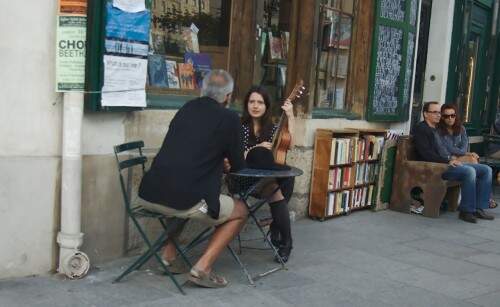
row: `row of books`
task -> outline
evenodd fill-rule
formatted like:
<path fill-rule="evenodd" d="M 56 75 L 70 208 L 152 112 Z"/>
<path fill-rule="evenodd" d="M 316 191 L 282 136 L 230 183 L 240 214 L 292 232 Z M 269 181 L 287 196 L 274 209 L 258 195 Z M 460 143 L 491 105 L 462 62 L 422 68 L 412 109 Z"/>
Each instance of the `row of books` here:
<path fill-rule="evenodd" d="M 211 59 L 209 55 L 204 53 L 196 53 L 186 52 L 184 56 L 184 63 L 177 63 L 176 61 L 168 60 L 165 56 L 158 54 L 153 54 L 148 56 L 148 81 L 150 86 L 162 88 L 185 89 L 192 89 L 201 88 L 203 78 L 211 69 Z"/>
<path fill-rule="evenodd" d="M 355 179 L 355 185 L 357 185 L 371 183 L 375 182 L 377 179 L 378 172 L 379 168 L 379 164 L 377 163 L 359 163 L 359 164 L 354 165 L 356 174 Z"/>
<path fill-rule="evenodd" d="M 360 185 L 365 184 L 372 183 L 376 181 L 378 173 L 379 165 L 375 163 L 359 163 L 352 166 L 336 167 L 329 170 L 329 174 L 328 187 L 329 190 L 335 190 L 347 188 L 351 188 L 356 185 Z"/>
<path fill-rule="evenodd" d="M 332 216 L 349 213 L 353 209 L 361 208 L 371 206 L 374 190 L 375 192 L 374 185 L 365 186 L 353 189 L 336 192 L 332 192 L 328 194 L 328 204 L 326 208 L 326 216 Z"/>
<path fill-rule="evenodd" d="M 384 142 L 384 136 L 365 135 L 362 137 L 336 138 L 332 138 L 330 160 L 330 165 L 348 164 L 350 163 L 369 160 L 377 160 L 382 150 Z"/>

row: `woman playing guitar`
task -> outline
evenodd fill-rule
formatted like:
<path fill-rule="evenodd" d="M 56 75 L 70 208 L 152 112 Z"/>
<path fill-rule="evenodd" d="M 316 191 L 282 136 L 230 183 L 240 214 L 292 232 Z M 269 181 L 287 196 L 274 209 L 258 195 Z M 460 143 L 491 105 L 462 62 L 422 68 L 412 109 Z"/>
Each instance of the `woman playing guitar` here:
<path fill-rule="evenodd" d="M 245 97 L 242 119 L 242 135 L 245 153 L 245 156 L 252 148 L 260 146 L 272 150 L 273 148 L 273 139 L 278 131 L 279 125 L 275 125 L 272 120 L 271 103 L 269 95 L 263 87 L 252 87 Z M 271 241 L 278 249 L 279 254 L 285 262 L 288 261 L 292 247 L 291 227 L 288 206 L 288 202 L 292 196 L 294 184 L 293 178 L 280 180 L 263 189 L 273 191 L 278 184 L 280 189 L 272 195 L 269 202 L 273 221 L 270 226 L 270 236 Z M 293 145 L 294 121 L 294 117 L 292 101 L 287 98 L 281 108 L 286 116 L 289 131 Z M 241 186 L 245 186 L 253 184 L 253 182 L 237 182 Z"/>

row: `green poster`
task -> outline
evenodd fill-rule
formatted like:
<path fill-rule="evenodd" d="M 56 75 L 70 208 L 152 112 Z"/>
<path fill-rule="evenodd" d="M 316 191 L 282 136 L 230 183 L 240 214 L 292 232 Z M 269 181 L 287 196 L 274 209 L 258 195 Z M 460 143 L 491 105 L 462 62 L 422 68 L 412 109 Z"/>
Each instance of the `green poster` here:
<path fill-rule="evenodd" d="M 56 52 L 56 92 L 75 91 L 80 91 L 84 89 L 85 69 L 86 29 L 86 17 L 82 16 L 58 16 L 57 25 Z"/>

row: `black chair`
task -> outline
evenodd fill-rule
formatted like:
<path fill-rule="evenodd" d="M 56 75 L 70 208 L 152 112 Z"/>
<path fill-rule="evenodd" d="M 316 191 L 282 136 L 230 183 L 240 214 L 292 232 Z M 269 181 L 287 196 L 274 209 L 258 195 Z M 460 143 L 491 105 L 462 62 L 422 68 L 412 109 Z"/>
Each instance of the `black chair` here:
<path fill-rule="evenodd" d="M 130 186 L 125 185 L 124 175 L 124 171 L 130 172 L 134 169 L 140 167 L 144 176 L 145 172 L 145 164 L 147 159 L 143 154 L 142 149 L 144 146 L 144 141 L 135 141 L 114 146 L 114 151 L 117 163 L 122 194 L 127 215 L 132 221 L 136 227 L 140 235 L 146 244 L 147 250 L 130 265 L 114 282 L 118 282 L 123 278 L 134 270 L 139 270 L 152 256 L 156 259 L 165 272 L 182 294 L 186 294 L 185 293 L 179 283 L 164 263 L 158 253 L 169 237 L 172 234 L 179 230 L 187 221 L 186 219 L 174 218 L 170 218 L 164 215 L 146 209 L 140 205 L 131 201 L 130 192 Z M 150 240 L 138 221 L 138 218 L 149 218 L 158 220 L 163 229 L 155 241 Z M 191 267 L 191 265 L 183 250 L 180 249 L 178 244 L 174 241 L 175 247 L 185 262 Z M 120 153 L 128 152 L 129 154 L 124 157 L 120 160 Z"/>

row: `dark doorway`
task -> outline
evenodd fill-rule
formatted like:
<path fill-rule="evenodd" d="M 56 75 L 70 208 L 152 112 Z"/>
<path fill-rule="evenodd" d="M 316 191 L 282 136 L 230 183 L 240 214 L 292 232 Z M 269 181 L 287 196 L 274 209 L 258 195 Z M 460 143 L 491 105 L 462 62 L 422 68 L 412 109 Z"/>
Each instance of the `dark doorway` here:
<path fill-rule="evenodd" d="M 423 0 L 421 8 L 418 43 L 414 90 L 413 95 L 411 122 L 411 129 L 413 130 L 414 125 L 420 121 L 423 102 L 423 94 L 427 54 L 429 33 L 431 14 L 432 4 L 432 0 Z"/>

